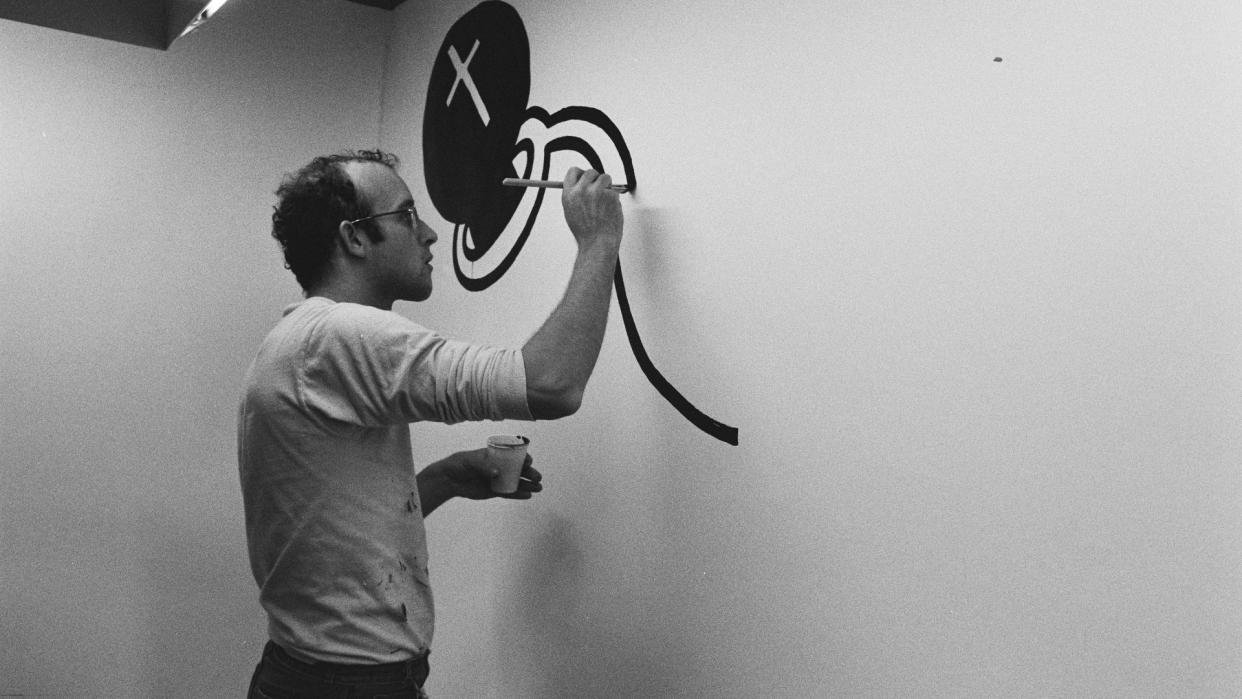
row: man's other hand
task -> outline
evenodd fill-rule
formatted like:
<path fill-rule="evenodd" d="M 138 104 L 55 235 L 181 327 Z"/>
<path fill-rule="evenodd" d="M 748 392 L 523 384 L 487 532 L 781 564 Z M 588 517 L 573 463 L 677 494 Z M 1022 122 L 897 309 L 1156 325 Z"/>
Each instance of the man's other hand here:
<path fill-rule="evenodd" d="M 498 469 L 487 464 L 486 449 L 478 449 L 459 452 L 439 463 L 444 465 L 444 475 L 451 484 L 455 496 L 476 500 L 482 500 L 494 498 L 517 499 L 530 499 L 533 493 L 542 491 L 542 476 L 532 465 L 533 459 L 529 452 L 525 457 L 516 492 L 510 493 L 494 493 L 491 488 L 492 478 L 498 473 Z"/>

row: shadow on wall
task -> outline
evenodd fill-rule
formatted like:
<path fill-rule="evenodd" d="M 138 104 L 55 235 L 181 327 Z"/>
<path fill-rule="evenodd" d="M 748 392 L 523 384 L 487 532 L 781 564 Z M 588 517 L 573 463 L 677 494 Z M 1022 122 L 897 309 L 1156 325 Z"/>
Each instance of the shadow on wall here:
<path fill-rule="evenodd" d="M 698 576 L 686 554 L 705 546 L 687 523 L 686 505 L 704 497 L 695 493 L 704 474 L 685 476 L 698 468 L 681 462 L 686 442 L 676 432 L 695 444 L 710 439 L 682 422 L 652 409 L 642 417 L 643 448 L 625 451 L 622 443 L 637 431 L 625 428 L 611 434 L 598 434 L 575 463 L 598 463 L 598 454 L 628 454 L 604 470 L 584 475 L 569 513 L 541 512 L 530 525 L 502 578 L 499 606 L 503 611 L 498 635 L 503 677 L 511 683 L 512 696 L 553 698 L 692 696 L 714 684 L 702 665 L 712 640 L 699 634 L 713 630 L 717 610 L 698 584 Z M 650 404 L 661 404 L 662 398 L 652 394 Z M 586 458 L 586 451 L 597 451 L 595 459 Z"/>
<path fill-rule="evenodd" d="M 619 623 L 616 610 L 595 609 L 598 600 L 611 596 L 612 590 L 592 588 L 586 543 L 569 519 L 555 514 L 537 525 L 541 533 L 531 544 L 536 554 L 522 559 L 515 581 L 505 596 L 505 603 L 513 610 L 516 624 L 502 629 L 500 647 L 519 652 L 502 654 L 505 677 L 516 680 L 515 695 L 563 698 L 567 699 L 591 696 L 675 696 L 681 670 L 670 661 L 685 655 L 674 642 L 660 636 L 661 626 L 650 617 L 657 610 L 636 608 L 625 622 Z M 631 598 L 625 589 L 615 591 L 622 600 Z M 639 571 L 637 577 L 644 577 L 646 571 Z"/>
<path fill-rule="evenodd" d="M 560 511 L 536 508 L 509 546 L 497 599 L 499 663 L 512 697 L 581 697 L 716 696 L 729 690 L 725 679 L 712 676 L 720 651 L 717 644 L 737 641 L 720 604 L 739 604 L 735 580 L 738 560 L 721 560 L 736 552 L 736 524 L 729 518 L 738 485 L 717 473 L 724 459 L 734 459 L 739 452 L 686 422 L 643 377 L 638 367 L 628 367 L 601 378 L 595 401 L 615 401 L 632 409 L 607 414 L 606 425 L 566 424 L 569 447 L 556 458 L 578 473 L 549 476 L 568 498 Z M 694 300 L 674 267 L 688 252 L 674 240 L 678 216 L 665 208 L 638 207 L 627 213 L 628 260 L 635 280 L 634 310 L 657 364 L 665 359 L 674 383 L 687 373 L 687 363 L 714 350 L 695 344 L 709 341 L 698 325 L 686 325 Z M 625 343 L 625 335 L 613 334 L 606 343 Z M 687 394 L 702 390 L 689 381 Z"/>
<path fill-rule="evenodd" d="M 0 636 L 3 640 L 3 647 L 0 651 L 0 665 L 5 671 L 5 676 L 0 679 L 0 697 L 45 697 L 68 696 L 70 692 L 63 678 L 48 677 L 49 671 L 47 658 L 32 658 L 29 649 L 37 647 L 37 640 L 41 634 L 34 620 L 24 613 L 4 615 L 0 620 Z"/>
<path fill-rule="evenodd" d="M 149 617 L 141 627 L 147 632 L 141 677 L 145 696 L 242 697 L 266 639 L 266 622 L 257 600 L 257 591 L 246 563 L 244 535 L 238 527 L 220 531 L 220 524 L 188 522 L 167 513 L 149 513 L 139 537 L 143 549 L 138 556 L 138 581 Z"/>

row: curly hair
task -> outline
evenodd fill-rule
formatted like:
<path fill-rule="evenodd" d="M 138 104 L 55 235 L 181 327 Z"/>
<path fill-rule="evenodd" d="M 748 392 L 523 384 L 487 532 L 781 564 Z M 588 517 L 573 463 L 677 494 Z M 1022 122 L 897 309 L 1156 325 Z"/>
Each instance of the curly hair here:
<path fill-rule="evenodd" d="M 272 235 L 279 243 L 283 252 L 286 268 L 292 271 L 304 291 L 308 291 L 320 281 L 327 268 L 340 222 L 360 218 L 369 215 L 344 167 L 349 162 L 375 162 L 395 169 L 398 163 L 397 156 L 377 150 L 358 150 L 317 157 L 304 167 L 285 177 L 276 191 L 277 201 L 272 217 Z M 373 237 L 379 232 L 368 227 L 366 232 Z"/>

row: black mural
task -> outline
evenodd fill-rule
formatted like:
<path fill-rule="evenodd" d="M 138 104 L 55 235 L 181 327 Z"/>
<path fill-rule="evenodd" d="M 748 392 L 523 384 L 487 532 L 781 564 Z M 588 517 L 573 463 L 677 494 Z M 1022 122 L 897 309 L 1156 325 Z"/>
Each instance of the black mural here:
<path fill-rule="evenodd" d="M 504 178 L 548 179 L 552 153 L 570 150 L 583 156 L 594 170 L 612 173 L 614 182 L 636 189 L 637 183 L 631 156 L 619 129 L 601 110 L 576 105 L 551 113 L 541 107 L 527 105 L 530 87 L 529 41 L 521 18 L 513 7 L 498 0 L 487 0 L 463 15 L 449 30 L 438 53 L 429 82 L 423 125 L 424 177 L 431 200 L 440 215 L 453 224 L 453 260 L 457 279 L 469 291 L 483 291 L 502 277 L 519 254 L 533 226 L 545 195 L 546 189 L 505 187 Z M 713 437 L 737 446 L 738 430 L 708 417 L 685 399 L 654 366 L 640 340 L 626 294 L 620 261 L 613 279 L 626 333 L 637 362 L 655 389 L 692 423 Z"/>

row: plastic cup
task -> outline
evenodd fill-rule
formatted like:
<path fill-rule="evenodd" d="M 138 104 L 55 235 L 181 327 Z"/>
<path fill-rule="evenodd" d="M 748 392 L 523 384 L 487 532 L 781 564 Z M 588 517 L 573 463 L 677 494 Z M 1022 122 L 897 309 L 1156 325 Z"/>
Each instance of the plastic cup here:
<path fill-rule="evenodd" d="M 498 474 L 493 477 L 490 484 L 491 490 L 496 493 L 506 494 L 516 492 L 530 439 L 523 436 L 505 435 L 495 435 L 488 438 L 486 459 L 489 467 L 498 469 Z"/>

